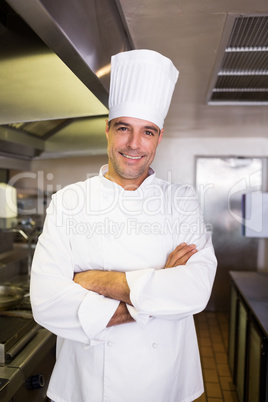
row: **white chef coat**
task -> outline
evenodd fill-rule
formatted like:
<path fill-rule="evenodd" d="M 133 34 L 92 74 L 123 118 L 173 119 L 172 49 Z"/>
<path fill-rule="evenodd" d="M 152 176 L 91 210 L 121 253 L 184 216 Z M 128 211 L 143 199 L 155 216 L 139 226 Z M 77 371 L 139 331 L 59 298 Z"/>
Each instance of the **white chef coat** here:
<path fill-rule="evenodd" d="M 172 185 L 155 177 L 154 173 L 150 168 L 150 174 L 136 191 L 128 191 L 103 177 L 107 170 L 105 165 L 96 177 L 66 187 L 55 194 L 48 209 L 43 231 L 37 245 L 32 265 L 30 293 L 35 321 L 57 335 L 57 359 L 48 390 L 48 396 L 58 402 L 190 402 L 203 393 L 203 383 L 193 315 L 204 309 L 210 296 L 216 269 L 216 261 L 210 236 L 206 231 L 195 194 L 190 186 Z M 133 306 L 127 306 L 135 321 L 107 328 L 108 323 L 118 307 L 119 302 L 87 290 L 73 282 L 74 273 L 91 269 L 125 271 L 130 291 L 130 298 Z M 186 265 L 163 269 L 168 255 L 182 242 L 196 244 L 198 252 L 190 258 Z"/>

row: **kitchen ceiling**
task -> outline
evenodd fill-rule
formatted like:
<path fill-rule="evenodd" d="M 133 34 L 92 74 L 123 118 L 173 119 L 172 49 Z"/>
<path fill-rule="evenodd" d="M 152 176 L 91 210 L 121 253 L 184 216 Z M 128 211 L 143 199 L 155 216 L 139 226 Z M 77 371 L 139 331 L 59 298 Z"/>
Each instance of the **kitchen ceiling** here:
<path fill-rule="evenodd" d="M 102 0 L 67 0 L 54 2 L 50 0 L 10 0 L 0 2 L 0 87 L 1 91 L 0 106 L 0 140 L 7 138 L 11 141 L 22 142 L 27 138 L 28 144 L 32 141 L 43 157 L 65 155 L 101 154 L 105 152 L 104 119 L 107 114 L 108 74 L 96 81 L 96 74 L 100 74 L 101 67 L 109 66 L 110 55 L 128 48 L 149 48 L 160 52 L 169 57 L 180 71 L 180 75 L 171 106 L 165 125 L 165 136 L 172 137 L 267 137 L 268 117 L 268 104 L 245 105 L 209 104 L 213 86 L 221 85 L 217 81 L 225 45 L 228 41 L 228 31 L 237 17 L 268 17 L 268 0 L 164 0 L 118 0 L 114 1 Z M 262 91 L 267 94 L 268 55 L 268 40 L 267 35 L 262 47 L 264 62 L 262 69 Z M 98 47 L 102 52 L 96 56 L 95 50 L 86 43 L 92 38 L 99 40 Z M 116 46 L 110 37 L 116 28 L 121 29 Z M 53 21 L 61 26 L 61 32 L 51 27 Z M 26 29 L 18 14 L 32 27 Z M 103 10 L 112 7 L 104 18 L 100 16 Z M 73 35 L 68 43 L 66 38 L 71 30 Z M 40 8 L 46 15 L 39 18 Z M 7 4 L 13 9 L 4 9 Z M 106 38 L 101 29 L 106 30 Z"/>
<path fill-rule="evenodd" d="M 172 137 L 244 137 L 267 137 L 268 129 L 268 107 L 264 105 L 257 106 L 241 105 L 234 106 L 220 105 L 208 105 L 211 85 L 218 67 L 218 56 L 222 54 L 222 42 L 226 42 L 225 29 L 230 17 L 249 15 L 268 15 L 268 4 L 266 0 L 198 0 L 168 0 L 164 2 L 160 0 L 137 0 L 133 2 L 129 0 L 120 0 L 130 33 L 136 48 L 151 48 L 160 52 L 171 58 L 180 71 L 180 76 L 175 91 L 172 104 L 166 122 L 165 135 Z M 266 74 L 268 74 L 268 65 L 266 65 Z"/>

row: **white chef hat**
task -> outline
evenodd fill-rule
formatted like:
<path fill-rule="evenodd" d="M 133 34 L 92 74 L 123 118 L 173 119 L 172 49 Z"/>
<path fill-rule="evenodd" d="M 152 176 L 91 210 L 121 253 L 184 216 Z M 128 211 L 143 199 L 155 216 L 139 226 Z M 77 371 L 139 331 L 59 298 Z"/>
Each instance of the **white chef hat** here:
<path fill-rule="evenodd" d="M 111 75 L 109 101 L 109 121 L 115 118 L 124 116 L 129 117 L 138 118 L 149 121 L 157 125 L 161 129 L 163 128 L 164 120 L 168 112 L 172 96 L 179 73 L 173 64 L 170 59 L 154 51 L 141 49 L 119 53 L 111 58 Z"/>

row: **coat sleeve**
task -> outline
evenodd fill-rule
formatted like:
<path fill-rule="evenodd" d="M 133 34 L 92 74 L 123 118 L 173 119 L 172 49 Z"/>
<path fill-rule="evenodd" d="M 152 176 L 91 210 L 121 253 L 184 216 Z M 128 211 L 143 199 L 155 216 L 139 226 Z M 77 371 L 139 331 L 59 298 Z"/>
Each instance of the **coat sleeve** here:
<path fill-rule="evenodd" d="M 139 316 L 143 318 L 143 322 L 146 322 L 144 316 L 156 317 L 169 320 L 177 320 L 202 311 L 206 306 L 210 297 L 215 276 L 217 263 L 210 235 L 207 231 L 203 219 L 198 200 L 193 189 L 189 186 L 177 187 L 173 193 L 172 202 L 172 216 L 171 221 L 179 223 L 173 233 L 174 248 L 183 242 L 190 244 L 196 244 L 198 252 L 189 259 L 186 265 L 170 268 L 157 270 L 153 269 L 149 269 L 142 271 L 131 271 L 126 273 L 127 282 L 130 288 L 130 298 L 133 305 L 136 310 L 136 320 L 139 321 Z M 174 227 L 171 222 L 170 228 Z"/>
<path fill-rule="evenodd" d="M 85 289 L 73 282 L 74 270 L 74 261 L 70 239 L 63 221 L 56 209 L 55 203 L 53 199 L 48 209 L 43 231 L 39 239 L 34 255 L 31 273 L 30 294 L 33 313 L 36 322 L 61 337 L 80 342 L 89 345 L 100 342 L 105 335 L 106 327 L 118 306 L 119 302 L 115 300 L 108 299 L 103 296 Z"/>

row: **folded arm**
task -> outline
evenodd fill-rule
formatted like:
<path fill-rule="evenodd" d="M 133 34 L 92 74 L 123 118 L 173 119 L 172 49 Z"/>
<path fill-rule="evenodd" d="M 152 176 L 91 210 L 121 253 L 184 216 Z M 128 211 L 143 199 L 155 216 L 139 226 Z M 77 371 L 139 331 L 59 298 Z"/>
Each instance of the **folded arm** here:
<path fill-rule="evenodd" d="M 109 322 L 107 326 L 111 326 L 133 321 L 134 321 L 125 304 L 133 305 L 130 299 L 130 289 L 127 282 L 125 273 L 123 272 L 99 270 L 89 270 L 87 271 L 81 272 L 74 275 L 74 282 L 80 285 L 84 288 L 90 291 L 93 291 L 108 298 L 120 301 L 120 303 L 112 318 Z M 164 268 L 171 268 L 180 265 L 185 265 L 191 256 L 197 252 L 195 245 L 187 245 L 186 243 L 182 243 L 168 256 L 166 264 Z"/>

